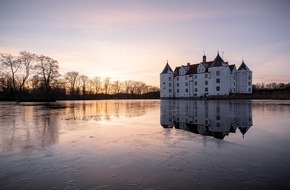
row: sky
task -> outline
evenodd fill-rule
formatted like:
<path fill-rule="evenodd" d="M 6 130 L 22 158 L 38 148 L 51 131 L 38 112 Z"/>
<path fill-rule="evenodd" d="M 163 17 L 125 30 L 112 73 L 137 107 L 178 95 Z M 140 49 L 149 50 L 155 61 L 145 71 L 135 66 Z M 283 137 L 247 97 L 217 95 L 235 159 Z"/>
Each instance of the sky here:
<path fill-rule="evenodd" d="M 0 0 L 0 52 L 13 54 L 17 55 L 20 51 L 25 50 L 33 53 L 46 55 L 58 61 L 60 68 L 60 73 L 64 74 L 70 71 L 77 71 L 90 77 L 98 76 L 102 78 L 110 77 L 112 81 L 117 80 L 123 81 L 128 80 L 142 81 L 147 84 L 159 86 L 159 75 L 167 61 L 172 68 L 189 63 L 194 64 L 201 62 L 204 53 L 209 61 L 214 60 L 218 51 L 224 60 L 239 67 L 243 60 L 253 72 L 253 83 L 290 82 L 290 13 L 290 1 L 286 0 L 199 0 L 71 0 Z"/>

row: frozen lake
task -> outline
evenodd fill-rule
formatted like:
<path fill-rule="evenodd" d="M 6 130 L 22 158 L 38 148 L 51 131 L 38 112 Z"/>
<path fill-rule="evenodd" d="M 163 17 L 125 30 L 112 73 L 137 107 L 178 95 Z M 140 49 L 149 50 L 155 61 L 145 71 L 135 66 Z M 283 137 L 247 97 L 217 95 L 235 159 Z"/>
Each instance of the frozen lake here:
<path fill-rule="evenodd" d="M 22 103 L 0 102 L 0 189 L 125 189 L 247 189 L 290 189 L 290 101 L 272 101 L 268 100 L 238 101 L 148 100 L 106 100 L 102 101 L 63 101 L 57 102 L 50 108 L 38 103 Z"/>

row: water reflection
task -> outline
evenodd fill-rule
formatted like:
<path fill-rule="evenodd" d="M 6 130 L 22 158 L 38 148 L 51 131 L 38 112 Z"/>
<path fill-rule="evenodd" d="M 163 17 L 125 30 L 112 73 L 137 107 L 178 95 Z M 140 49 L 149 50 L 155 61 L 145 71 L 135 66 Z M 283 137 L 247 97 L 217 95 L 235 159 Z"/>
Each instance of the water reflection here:
<path fill-rule="evenodd" d="M 70 102 L 66 102 L 66 120 L 83 120 L 87 121 L 91 120 L 98 121 L 104 120 L 109 121 L 115 118 L 119 118 L 121 115 L 128 118 L 141 116 L 145 114 L 147 110 L 154 109 L 159 106 L 157 101 L 140 101 L 136 100 L 136 101 L 117 100 L 117 101 L 112 100 L 104 101 L 90 101 Z"/>
<path fill-rule="evenodd" d="M 1 133 L 0 152 L 13 151 L 31 149 L 36 149 L 53 144 L 58 142 L 58 124 L 59 116 L 58 112 L 53 112 L 43 106 L 39 105 L 25 105 L 10 103 L 12 104 L 0 105 L 1 110 L 0 113 L 1 114 L 0 121 L 1 127 L 0 129 Z"/>
<path fill-rule="evenodd" d="M 195 101 L 191 100 L 161 100 L 160 107 L 161 111 L 160 124 L 165 128 L 173 128 L 180 129 L 193 132 L 194 133 L 206 136 L 212 136 L 218 139 L 222 139 L 231 133 L 236 133 L 237 127 L 242 135 L 242 138 L 253 124 L 252 113 L 252 105 L 251 101 L 227 101 L 219 100 L 207 101 L 199 100 Z"/>
<path fill-rule="evenodd" d="M 107 121 L 111 122 L 121 118 L 126 118 L 139 117 L 145 114 L 150 110 L 156 110 L 159 106 L 159 101 L 117 101 L 114 100 L 110 101 L 62 101 L 51 104 L 49 108 L 45 104 L 37 103 L 25 103 L 17 104 L 12 102 L 8 103 L 0 103 L 0 153 L 5 152 L 40 149 L 42 148 L 59 142 L 60 134 L 71 130 L 82 129 L 85 124 L 81 121 Z"/>

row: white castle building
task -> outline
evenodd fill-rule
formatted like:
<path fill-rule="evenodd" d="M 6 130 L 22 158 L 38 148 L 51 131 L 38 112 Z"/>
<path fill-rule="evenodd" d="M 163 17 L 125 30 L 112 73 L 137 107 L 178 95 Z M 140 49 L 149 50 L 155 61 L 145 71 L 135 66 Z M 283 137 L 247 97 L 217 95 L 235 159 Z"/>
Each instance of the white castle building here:
<path fill-rule="evenodd" d="M 246 65 L 243 61 L 237 70 L 235 65 L 230 65 L 222 59 L 218 53 L 216 57 L 213 61 L 207 61 L 205 54 L 203 57 L 202 62 L 195 64 L 186 63 L 188 65 L 183 65 L 175 68 L 174 72 L 169 65 L 168 62 L 163 70 L 160 75 L 160 98 L 189 98 L 209 96 L 222 95 L 226 95 L 240 93 L 245 94 L 252 93 L 252 72 Z"/>

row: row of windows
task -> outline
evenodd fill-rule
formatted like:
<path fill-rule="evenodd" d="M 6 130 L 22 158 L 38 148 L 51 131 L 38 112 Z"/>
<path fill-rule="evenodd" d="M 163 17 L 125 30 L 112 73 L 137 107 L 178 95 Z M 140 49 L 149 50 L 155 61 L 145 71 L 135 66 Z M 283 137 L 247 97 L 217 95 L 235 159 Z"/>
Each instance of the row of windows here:
<path fill-rule="evenodd" d="M 220 91 L 220 87 L 218 85 L 216 88 L 216 91 Z M 248 92 L 250 93 L 251 92 L 251 88 L 248 88 Z M 208 88 L 205 88 L 205 92 L 208 92 Z M 195 92 L 198 92 L 198 90 L 199 89 L 195 88 Z M 185 92 L 188 93 L 188 89 L 185 89 Z M 169 93 L 173 92 L 171 91 L 173 90 L 169 89 Z M 177 89 L 177 93 L 179 93 L 179 89 Z M 235 89 L 232 90 L 235 92 Z"/>
<path fill-rule="evenodd" d="M 220 91 L 220 87 L 218 85 L 216 88 L 216 91 Z M 208 88 L 206 86 L 205 91 L 206 92 L 208 92 Z M 198 92 L 198 89 L 196 88 L 193 90 L 196 92 Z M 188 93 L 188 89 L 186 87 L 185 92 Z M 170 88 L 169 91 L 170 94 L 172 92 Z M 177 89 L 177 93 L 179 93 L 179 89 Z"/>
<path fill-rule="evenodd" d="M 220 79 L 218 79 L 220 78 L 216 79 L 216 83 L 220 83 Z M 208 81 L 205 81 L 205 85 L 208 85 Z M 197 85 L 198 84 L 196 80 L 194 84 Z M 185 86 L 188 86 L 188 82 L 187 83 L 186 81 Z M 179 83 L 176 83 L 177 87 L 179 87 Z M 171 86 L 171 83 L 169 83 L 169 86 Z M 249 83 L 250 85 L 250 82 Z"/>
<path fill-rule="evenodd" d="M 216 76 L 220 76 L 220 71 L 216 71 Z M 205 78 L 208 78 L 208 73 L 205 73 L 204 77 L 205 75 Z M 178 76 L 176 77 L 177 81 L 179 81 L 179 77 Z M 188 80 L 188 76 L 185 76 L 185 79 Z M 251 80 L 251 76 L 248 76 L 248 79 Z M 169 77 L 169 81 L 171 81 L 171 79 L 173 78 Z M 197 75 L 195 75 L 195 79 L 197 79 Z M 191 77 L 193 77 L 193 75 L 188 75 Z M 235 76 L 232 77 L 235 79 Z"/>

